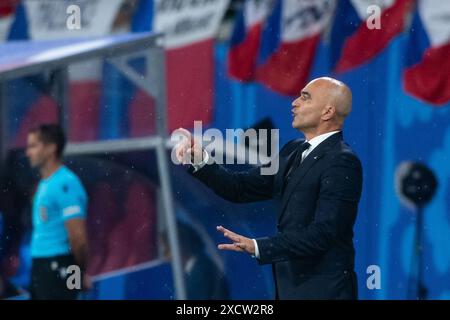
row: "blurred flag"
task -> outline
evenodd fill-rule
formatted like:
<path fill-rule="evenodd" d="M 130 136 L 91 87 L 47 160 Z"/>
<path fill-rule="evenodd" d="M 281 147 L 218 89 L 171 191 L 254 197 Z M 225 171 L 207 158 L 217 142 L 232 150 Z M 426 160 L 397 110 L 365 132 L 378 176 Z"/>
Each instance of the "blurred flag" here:
<path fill-rule="evenodd" d="M 13 21 L 15 10 L 18 3 L 18 0 L 1 0 L 0 3 L 0 42 L 5 41 L 8 37 L 10 30 L 11 25 Z"/>
<path fill-rule="evenodd" d="M 268 19 L 263 31 L 260 53 L 258 61 L 257 80 L 273 90 L 286 95 L 297 95 L 308 79 L 311 67 L 315 56 L 316 48 L 322 33 L 328 24 L 332 16 L 335 4 L 335 0 L 313 0 L 309 1 L 297 0 L 278 0 L 275 5 Z"/>
<path fill-rule="evenodd" d="M 80 20 L 81 24 L 79 29 L 68 28 L 68 19 L 70 15 L 67 11 L 69 4 L 65 1 L 43 0 L 23 0 L 27 21 L 30 40 L 56 40 L 85 37 L 97 37 L 106 35 L 110 33 L 115 19 L 124 0 L 96 0 L 77 2 L 81 15 Z M 70 82 L 69 93 L 69 140 L 74 141 L 83 141 L 92 140 L 98 138 L 99 108 L 101 93 L 101 81 L 102 63 L 98 60 L 88 60 L 81 63 L 74 63 L 69 66 L 69 78 Z M 32 103 L 26 110 L 16 134 L 15 145 L 24 145 L 29 128 L 39 123 L 55 121 L 57 117 L 56 102 L 47 94 L 34 90 L 34 92 L 26 95 Z M 43 85 L 48 92 L 51 88 L 50 82 L 43 81 Z"/>
<path fill-rule="evenodd" d="M 37 40 L 56 40 L 79 37 L 91 37 L 102 36 L 110 33 L 115 18 L 124 0 L 100 0 L 80 1 L 73 3 L 69 1 L 39 0 L 23 0 L 27 13 L 30 38 Z M 79 20 L 79 26 L 71 24 Z M 80 11 L 74 11 L 76 7 Z M 80 18 L 76 19 L 77 15 Z"/>
<path fill-rule="evenodd" d="M 228 72 L 230 76 L 243 81 L 250 81 L 254 79 L 256 65 L 260 44 L 263 26 L 275 0 L 247 0 L 244 4 L 237 16 L 231 40 L 230 50 L 228 56 Z"/>
<path fill-rule="evenodd" d="M 181 127 L 192 128 L 195 120 L 207 123 L 211 121 L 213 112 L 214 95 L 214 42 L 224 15 L 229 5 L 230 0 L 184 1 L 154 0 L 153 30 L 164 32 L 167 51 L 166 58 L 167 86 L 168 123 L 169 131 Z"/>
<path fill-rule="evenodd" d="M 344 72 L 349 70 L 369 61 L 385 48 L 393 38 L 404 30 L 406 17 L 414 2 L 413 0 L 379 0 L 375 1 L 359 0 L 346 0 L 344 1 L 338 1 L 333 27 L 331 33 L 331 42 L 330 46 L 331 54 L 331 64 L 335 72 Z M 380 9 L 380 29 L 374 27 L 373 4 Z"/>
<path fill-rule="evenodd" d="M 424 101 L 438 105 L 450 102 L 450 80 L 449 76 L 450 70 L 450 2 L 438 0 L 423 0 L 418 2 L 418 4 L 412 23 L 409 42 L 407 67 L 403 75 L 403 81 L 405 90 L 410 94 Z"/>

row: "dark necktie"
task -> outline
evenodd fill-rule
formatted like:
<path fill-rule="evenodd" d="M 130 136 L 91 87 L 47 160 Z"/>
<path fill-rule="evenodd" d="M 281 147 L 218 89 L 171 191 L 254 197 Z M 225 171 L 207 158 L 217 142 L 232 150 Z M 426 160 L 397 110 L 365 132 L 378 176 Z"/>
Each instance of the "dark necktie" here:
<path fill-rule="evenodd" d="M 298 149 L 298 150 L 294 159 L 290 167 L 285 176 L 285 185 L 287 185 L 287 184 L 292 177 L 292 176 L 295 171 L 295 170 L 300 164 L 302 160 L 302 153 L 306 150 L 311 146 L 308 142 L 304 142 Z"/>

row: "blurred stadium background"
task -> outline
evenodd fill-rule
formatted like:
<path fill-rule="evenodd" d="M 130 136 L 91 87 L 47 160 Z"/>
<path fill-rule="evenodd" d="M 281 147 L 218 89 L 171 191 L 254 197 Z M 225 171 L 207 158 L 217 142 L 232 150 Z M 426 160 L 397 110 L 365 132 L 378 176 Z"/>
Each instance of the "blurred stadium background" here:
<path fill-rule="evenodd" d="M 415 299 L 420 266 L 427 299 L 450 299 L 450 173 L 450 6 L 447 1 L 429 0 L 350 1 L 318 0 L 231 1 L 107 0 L 0 0 L 0 155 L 0 296 L 25 298 L 29 280 L 30 200 L 39 177 L 28 166 L 23 150 L 28 129 L 43 122 L 60 122 L 65 128 L 70 141 L 64 162 L 79 175 L 89 194 L 88 226 L 90 245 L 89 273 L 96 279 L 94 289 L 83 297 L 87 299 L 173 299 L 178 298 L 171 261 L 173 246 L 167 241 L 167 202 L 169 198 L 177 221 L 180 251 L 197 258 L 196 271 L 183 278 L 188 298 L 270 299 L 274 293 L 271 267 L 259 267 L 255 261 L 237 254 L 218 252 L 215 246 L 221 239 L 214 226 L 221 224 L 253 238 L 276 232 L 272 202 L 236 205 L 220 199 L 169 161 L 170 144 L 165 141 L 173 130 L 181 126 L 192 130 L 195 121 L 203 121 L 203 128 L 280 128 L 280 146 L 299 135 L 291 126 L 290 103 L 308 79 L 325 75 L 336 77 L 349 85 L 353 92 L 353 112 L 346 124 L 345 139 L 360 156 L 364 170 L 364 185 L 355 232 L 356 260 L 360 299 Z M 369 4 L 381 5 L 381 29 L 370 29 L 366 22 Z M 381 269 L 381 289 L 371 289 L 367 287 L 368 267 L 374 265 Z M 81 28 L 69 29 L 67 22 L 74 13 L 66 9 L 74 4 L 80 8 Z M 424 190 L 428 170 L 437 178 L 437 190 Z M 421 230 L 422 251 L 417 252 L 416 230 Z M 160 145 L 167 147 L 167 153 L 158 153 Z"/>

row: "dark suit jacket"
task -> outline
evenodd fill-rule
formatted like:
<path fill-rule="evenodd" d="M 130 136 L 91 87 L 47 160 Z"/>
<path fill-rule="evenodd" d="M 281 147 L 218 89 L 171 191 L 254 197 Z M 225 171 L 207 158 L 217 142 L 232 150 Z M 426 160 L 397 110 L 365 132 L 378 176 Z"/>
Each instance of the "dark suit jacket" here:
<path fill-rule="evenodd" d="M 277 299 L 357 299 L 356 276 L 354 272 L 354 264 L 353 229 L 362 188 L 362 166 L 357 156 L 343 141 L 342 132 L 331 136 L 321 143 L 308 155 L 294 172 L 288 184 L 284 187 L 284 176 L 298 149 L 305 140 L 299 139 L 288 142 L 279 152 L 279 169 L 276 175 L 260 175 L 260 168 L 253 168 L 245 172 L 233 172 L 217 164 L 208 165 L 194 173 L 191 167 L 190 172 L 213 190 L 218 195 L 230 201 L 242 203 L 270 199 L 274 199 L 278 203 L 277 222 L 277 234 L 271 237 L 257 239 L 260 256 L 259 264 L 273 264 Z"/>

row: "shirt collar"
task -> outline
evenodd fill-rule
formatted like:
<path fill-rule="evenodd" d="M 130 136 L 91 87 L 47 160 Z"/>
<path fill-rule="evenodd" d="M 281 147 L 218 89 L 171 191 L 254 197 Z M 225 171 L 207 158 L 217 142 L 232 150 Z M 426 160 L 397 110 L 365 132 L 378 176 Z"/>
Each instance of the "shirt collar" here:
<path fill-rule="evenodd" d="M 45 182 L 49 181 L 51 179 L 59 174 L 65 166 L 64 165 L 60 165 L 59 167 L 46 178 L 42 178 L 41 180 Z"/>
<path fill-rule="evenodd" d="M 336 131 L 334 131 L 322 134 L 315 137 L 308 141 L 309 140 L 305 140 L 312 146 L 308 149 L 312 150 L 329 137 L 334 134 L 340 132 L 340 130 Z"/>

